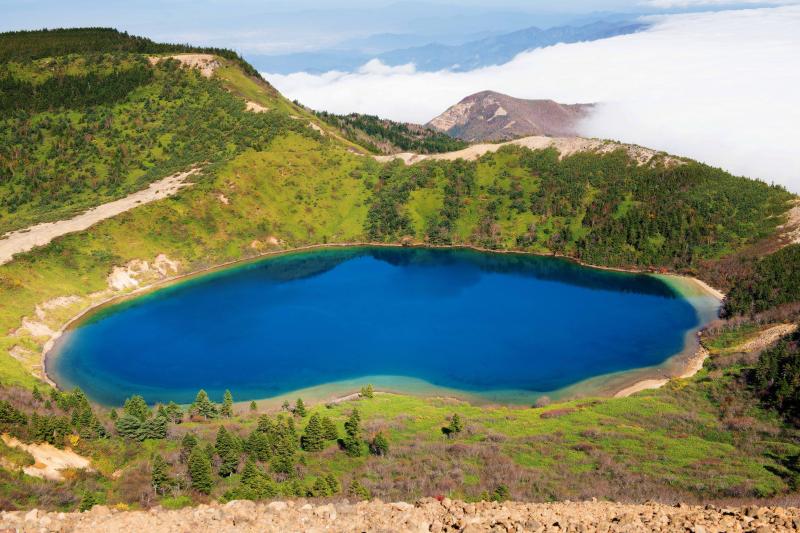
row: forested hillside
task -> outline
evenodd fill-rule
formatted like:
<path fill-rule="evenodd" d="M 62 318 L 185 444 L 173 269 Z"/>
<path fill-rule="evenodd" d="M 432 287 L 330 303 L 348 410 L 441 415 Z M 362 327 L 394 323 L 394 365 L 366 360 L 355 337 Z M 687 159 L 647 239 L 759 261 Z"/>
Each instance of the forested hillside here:
<path fill-rule="evenodd" d="M 0 51 L 13 59 L 0 65 L 0 233 L 44 220 L 57 219 L 144 187 L 148 183 L 194 164 L 224 160 L 248 148 L 262 149 L 277 135 L 290 131 L 309 133 L 307 123 L 289 118 L 290 111 L 278 112 L 276 96 L 263 89 L 261 96 L 273 111 L 258 113 L 246 111 L 244 102 L 219 80 L 207 80 L 196 70 L 183 68 L 176 60 L 163 60 L 152 66 L 147 56 L 126 50 L 170 50 L 168 46 L 126 36 L 106 29 L 71 32 L 0 34 Z M 72 50 L 79 43 L 93 52 L 35 59 L 27 58 L 55 50 Z M 240 59 L 227 65 L 220 59 L 219 73 L 239 73 Z M 23 46 L 32 38 L 39 44 L 35 54 Z M 106 53 L 121 47 L 125 52 Z M 249 84 L 263 83 L 254 78 Z M 85 35 L 96 36 L 96 42 Z"/>
<path fill-rule="evenodd" d="M 353 113 L 346 115 L 341 115 L 325 112 L 315 112 L 318 117 L 340 129 L 346 138 L 363 146 L 373 153 L 380 154 L 388 154 L 400 152 L 439 153 L 459 150 L 469 145 L 465 142 L 424 126 L 397 122 L 371 115 Z"/>
<path fill-rule="evenodd" d="M 697 260 L 717 258 L 770 234 L 786 209 L 791 195 L 784 190 L 730 175 L 724 171 L 693 162 L 677 165 L 652 164 L 639 165 L 621 150 L 609 154 L 579 153 L 561 159 L 555 149 L 533 151 L 509 145 L 474 162 L 429 161 L 408 167 L 396 162 L 370 172 L 375 194 L 365 226 L 370 239 L 393 242 L 407 235 L 432 244 L 470 244 L 492 249 L 516 249 L 568 255 L 592 264 L 680 269 L 693 266 Z"/>

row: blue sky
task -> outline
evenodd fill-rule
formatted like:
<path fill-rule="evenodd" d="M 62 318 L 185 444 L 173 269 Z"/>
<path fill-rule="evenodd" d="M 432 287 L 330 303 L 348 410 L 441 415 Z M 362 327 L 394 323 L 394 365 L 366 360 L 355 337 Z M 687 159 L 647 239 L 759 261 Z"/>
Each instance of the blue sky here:
<path fill-rule="evenodd" d="M 541 0 L 463 0 L 456 2 L 448 0 L 416 1 L 322 0 L 126 0 L 0 0 L 0 31 L 49 27 L 86 26 L 111 26 L 156 39 L 233 48 L 245 54 L 309 51 L 349 45 L 355 39 L 382 33 L 419 34 L 421 39 L 457 42 L 487 33 L 510 31 L 534 25 L 542 27 L 585 21 L 607 13 L 651 13 L 714 9 L 752 5 L 757 3 L 739 0 L 723 2 L 716 0 L 564 0 L 557 2 Z M 757 4 L 786 3 L 782 0 L 768 0 Z"/>

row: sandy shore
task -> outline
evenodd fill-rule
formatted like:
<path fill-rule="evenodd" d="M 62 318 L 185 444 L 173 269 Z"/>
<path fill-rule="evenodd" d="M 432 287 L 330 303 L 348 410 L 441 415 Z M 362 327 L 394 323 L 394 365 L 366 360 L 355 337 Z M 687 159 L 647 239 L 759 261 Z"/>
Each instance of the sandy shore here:
<path fill-rule="evenodd" d="M 139 206 L 171 196 L 190 184 L 185 181 L 188 177 L 197 172 L 200 168 L 193 168 L 187 171 L 171 175 L 152 183 L 145 189 L 138 191 L 118 200 L 100 205 L 70 219 L 39 224 L 23 229 L 7 233 L 0 240 L 0 265 L 9 262 L 15 254 L 28 251 L 37 246 L 44 246 L 56 238 L 67 234 L 84 230 L 101 221 L 110 218 Z"/>

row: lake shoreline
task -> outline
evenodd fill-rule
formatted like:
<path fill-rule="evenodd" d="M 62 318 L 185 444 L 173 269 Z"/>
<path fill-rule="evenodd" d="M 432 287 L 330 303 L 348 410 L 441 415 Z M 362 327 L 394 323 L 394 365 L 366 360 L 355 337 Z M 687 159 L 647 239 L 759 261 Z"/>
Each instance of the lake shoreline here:
<path fill-rule="evenodd" d="M 52 338 L 42 348 L 41 365 L 43 380 L 55 388 L 61 388 L 48 371 L 48 366 L 58 355 L 57 342 L 62 335 L 102 309 L 179 283 L 236 267 L 243 266 L 273 257 L 324 249 L 368 247 L 440 249 L 462 249 L 490 253 L 559 258 L 587 268 L 636 274 L 643 274 L 658 277 L 685 298 L 692 301 L 686 290 L 686 284 L 696 288 L 701 295 L 710 297 L 717 301 L 717 308 L 723 294 L 699 279 L 682 274 L 630 268 L 600 266 L 587 264 L 575 258 L 558 254 L 547 254 L 515 250 L 494 250 L 472 245 L 429 245 L 418 243 L 395 243 L 350 242 L 346 243 L 324 243 L 264 252 L 247 258 L 230 261 L 161 279 L 122 294 L 116 294 L 90 305 L 64 322 Z M 688 377 L 687 370 L 697 364 L 692 362 L 696 357 L 690 357 L 683 369 L 676 374 L 674 369 L 666 376 L 662 367 L 670 366 L 674 359 L 684 357 L 691 341 L 688 337 L 684 349 L 665 360 L 662 364 L 655 367 L 633 369 L 615 373 L 612 386 L 588 387 L 600 395 L 613 396 L 644 383 L 653 381 L 652 374 L 659 373 L 660 381 L 668 381 L 674 377 Z M 475 396 L 464 390 L 464 395 L 455 395 L 468 401 Z M 563 388 L 562 390 L 577 389 L 584 381 Z M 585 381 L 601 381 L 605 376 L 596 376 Z M 646 380 L 634 375 L 642 373 L 651 374 Z M 699 332 L 709 322 L 701 320 Z M 402 392 L 392 387 L 387 392 Z M 431 385 L 431 393 L 440 387 Z M 628 379 L 621 377 L 629 373 Z M 349 395 L 356 391 L 345 391 Z M 693 331 L 692 336 L 698 333 Z"/>

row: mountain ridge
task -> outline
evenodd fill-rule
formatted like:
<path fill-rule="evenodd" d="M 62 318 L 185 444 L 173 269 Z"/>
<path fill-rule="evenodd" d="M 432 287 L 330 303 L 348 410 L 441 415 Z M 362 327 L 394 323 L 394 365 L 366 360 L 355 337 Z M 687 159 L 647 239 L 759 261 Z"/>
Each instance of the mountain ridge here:
<path fill-rule="evenodd" d="M 579 122 L 588 117 L 594 108 L 594 104 L 561 104 L 549 99 L 530 100 L 517 98 L 490 90 L 484 90 L 466 97 L 429 121 L 426 126 L 470 142 L 485 141 L 503 141 L 526 136 L 547 136 L 560 137 L 577 136 Z"/>

